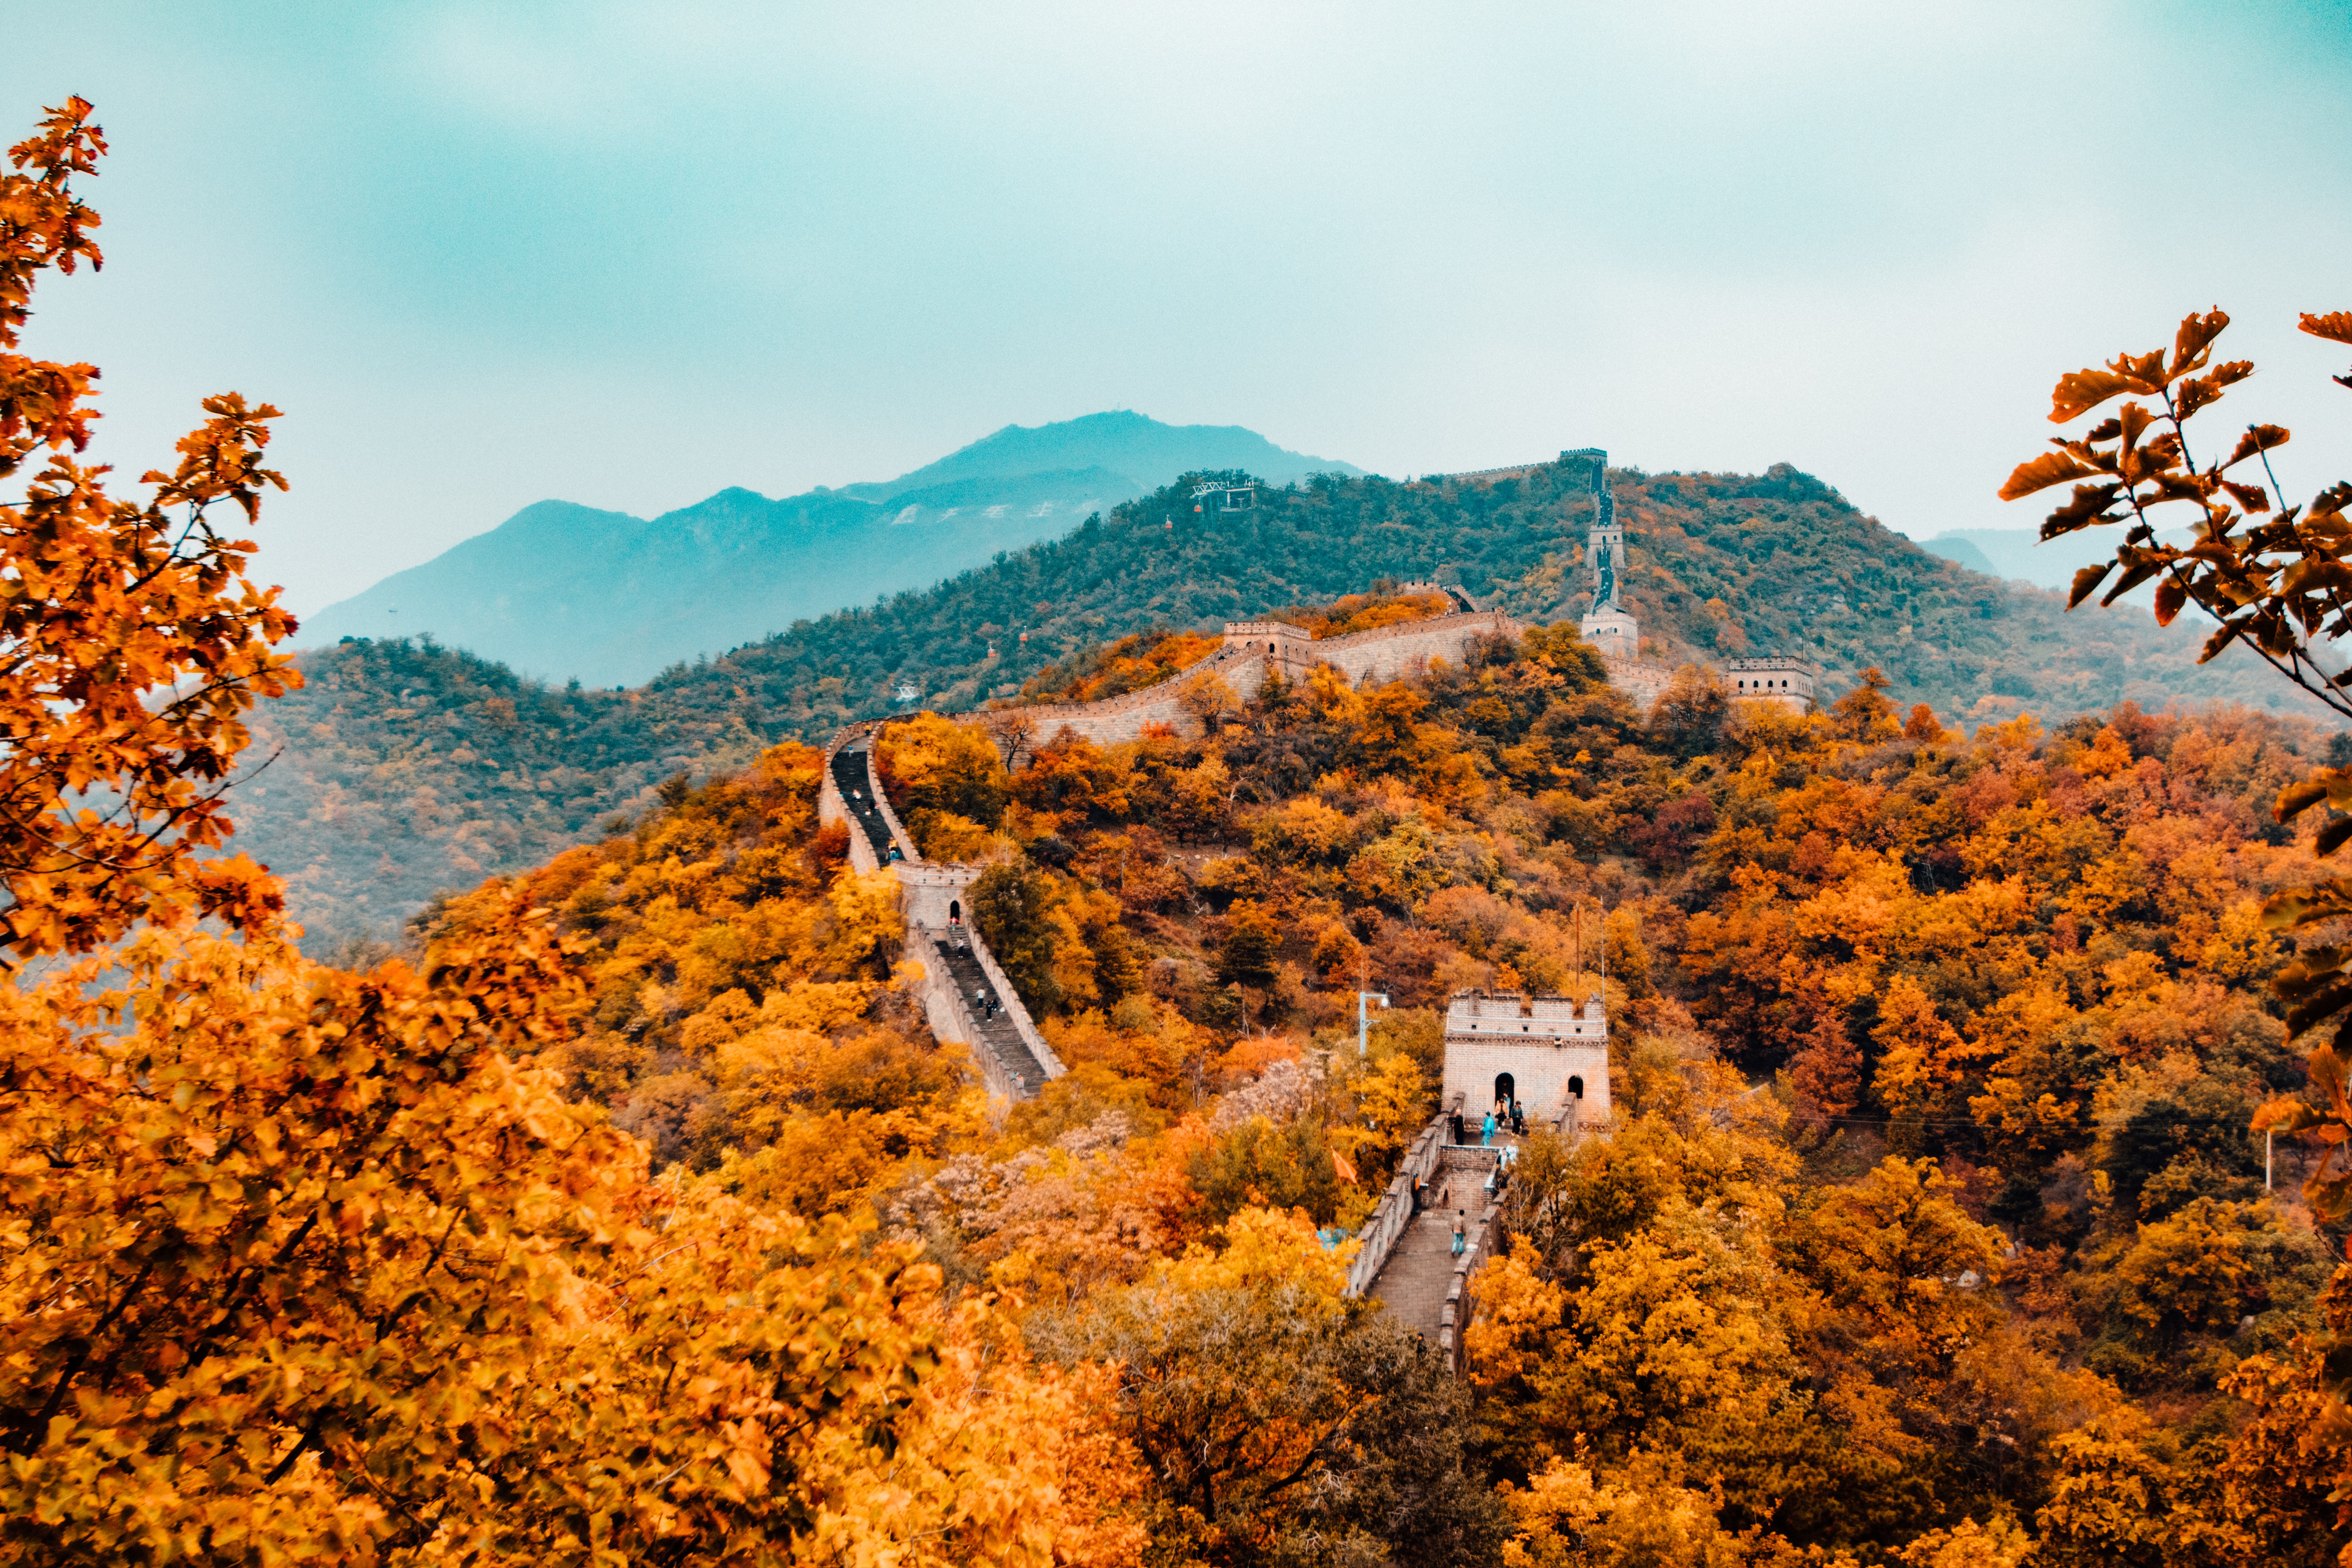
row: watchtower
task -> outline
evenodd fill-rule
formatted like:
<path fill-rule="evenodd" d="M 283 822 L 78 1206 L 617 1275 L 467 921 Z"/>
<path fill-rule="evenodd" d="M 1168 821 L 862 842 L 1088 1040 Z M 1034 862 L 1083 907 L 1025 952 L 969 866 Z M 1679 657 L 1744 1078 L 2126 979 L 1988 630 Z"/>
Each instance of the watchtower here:
<path fill-rule="evenodd" d="M 1607 658 L 1631 660 L 1638 657 L 1640 646 L 1638 621 L 1623 607 L 1622 594 L 1625 556 L 1624 537 L 1608 480 L 1605 451 L 1590 448 L 1563 453 L 1563 460 L 1589 460 L 1595 510 L 1588 539 L 1588 566 L 1591 574 L 1592 608 L 1582 619 L 1580 629 L 1584 639 Z"/>
<path fill-rule="evenodd" d="M 1466 990 L 1451 997 L 1445 1022 L 1442 1105 L 1460 1104 L 1473 1121 L 1499 1098 L 1516 1099 L 1530 1121 L 1558 1124 L 1570 1116 L 1586 1122 L 1606 1118 L 1610 1109 L 1608 1025 L 1602 999 L 1597 990 L 1580 1005 L 1569 996 Z"/>

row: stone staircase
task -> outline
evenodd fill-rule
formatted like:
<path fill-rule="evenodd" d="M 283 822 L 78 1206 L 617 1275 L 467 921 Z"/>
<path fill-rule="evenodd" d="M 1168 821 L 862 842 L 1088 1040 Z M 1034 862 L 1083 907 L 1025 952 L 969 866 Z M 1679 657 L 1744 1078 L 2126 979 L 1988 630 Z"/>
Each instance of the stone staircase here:
<path fill-rule="evenodd" d="M 964 1042 L 992 1095 L 1013 1101 L 1029 1099 L 1065 1069 L 982 942 L 960 913 L 960 899 L 983 868 L 926 861 L 882 795 L 872 765 L 871 744 L 879 725 L 871 721 L 844 728 L 829 747 L 819 802 L 821 821 L 844 821 L 850 832 L 849 860 L 859 871 L 892 870 L 900 883 L 907 956 L 923 968 L 917 992 L 936 1039 Z"/>
<path fill-rule="evenodd" d="M 868 751 L 862 747 L 853 750 L 845 746 L 835 752 L 830 763 L 835 784 L 853 834 L 861 835 L 878 866 L 891 862 L 894 842 L 890 828 L 875 799 L 871 785 Z"/>
<path fill-rule="evenodd" d="M 1012 1087 L 1014 1098 L 1029 1098 L 1047 1081 L 1048 1074 L 1030 1048 L 1003 996 L 996 996 L 1000 1008 L 991 1017 L 980 999 L 997 994 L 971 944 L 978 939 L 964 931 L 926 932 L 970 1018 L 973 1048 L 989 1050 Z"/>

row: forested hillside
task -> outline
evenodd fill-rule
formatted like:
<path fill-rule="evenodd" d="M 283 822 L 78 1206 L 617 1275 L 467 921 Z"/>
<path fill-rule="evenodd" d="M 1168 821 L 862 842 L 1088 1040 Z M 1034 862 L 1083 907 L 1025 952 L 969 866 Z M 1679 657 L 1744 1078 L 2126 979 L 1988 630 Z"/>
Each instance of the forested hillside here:
<path fill-rule="evenodd" d="M 2263 894 L 2314 872 L 2309 839 L 2268 819 L 2279 786 L 2343 749 L 2308 725 L 2236 710 L 2158 718 L 2127 704 L 2047 727 L 2024 715 L 1965 737 L 1868 677 L 1810 719 L 1735 702 L 1714 682 L 1685 679 L 1646 720 L 1601 679 L 1601 663 L 1564 627 L 1483 653 L 1471 668 L 1360 691 L 1324 679 L 1265 695 L 1214 738 L 1052 745 L 1010 774 L 975 731 L 923 715 L 890 726 L 877 746 L 887 785 L 929 853 L 993 857 L 971 910 L 1071 1072 L 992 1128 L 891 976 L 891 880 L 848 872 L 841 831 L 814 828 L 815 752 L 788 745 L 520 880 L 585 942 L 593 1017 L 541 1058 L 667 1160 L 798 1215 L 874 1213 L 961 1283 L 1022 1281 L 1029 1344 L 1067 1365 L 1117 1358 L 1131 1373 L 1097 1417 L 1145 1458 L 1138 1512 L 1159 1562 L 1271 1562 L 1335 1537 L 1377 1562 L 1548 1563 L 2326 1563 L 2346 1538 L 2326 1502 L 2336 1450 L 2297 1448 L 2319 1408 L 2306 1335 L 2352 1307 L 2326 1293 L 2341 1243 L 2291 1195 L 2311 1156 L 2290 1141 L 2268 1193 L 2252 1107 L 2306 1086 L 2263 985 L 2285 954 L 2257 916 Z M 1310 1226 L 1360 1225 L 1412 1133 L 1433 1111 L 1444 997 L 1473 986 L 1586 994 L 1606 952 L 1616 1118 L 1603 1135 L 1532 1138 L 1509 1186 L 1505 1253 L 1482 1276 L 1465 1387 L 1417 1382 L 1378 1317 L 1344 1303 Z M 1356 1057 L 1353 992 L 1367 983 L 1397 1003 Z M 450 933 L 510 896 L 493 888 L 444 912 Z M 1315 1481 L 1296 1498 L 1270 1481 L 1281 1461 Z"/>
<path fill-rule="evenodd" d="M 1580 567 L 1591 500 L 1575 476 L 1542 469 L 1493 487 L 1332 478 L 1266 492 L 1255 511 L 1196 516 L 1183 482 L 931 589 L 807 623 L 718 658 L 678 667 L 627 694 L 549 688 L 430 643 L 363 639 L 304 656 L 310 686 L 262 710 L 254 760 L 276 759 L 236 795 L 245 843 L 289 879 L 298 914 L 323 936 L 392 930 L 434 892 L 551 854 L 609 815 L 633 812 L 659 778 L 729 767 L 779 739 L 820 742 L 843 721 L 890 712 L 902 682 L 943 710 L 978 706 L 1103 643 L 1155 628 L 1213 630 L 1219 622 L 1364 591 L 1377 578 L 1438 577 L 1538 621 L 1575 616 L 1590 604 Z M 2247 675 L 2242 648 L 2200 670 L 2192 630 L 2160 631 L 2129 610 L 2063 612 L 2057 598 L 1994 583 L 1922 552 L 1805 476 L 1779 468 L 1763 477 L 1615 475 L 1629 540 L 1628 598 L 1663 659 L 1787 651 L 1819 659 L 1837 682 L 1873 664 L 1890 673 L 1904 701 L 1926 700 L 1949 721 L 2003 717 L 2028 704 L 2054 716 L 2133 698 L 2147 708 L 2215 697 L 2276 700 Z"/>

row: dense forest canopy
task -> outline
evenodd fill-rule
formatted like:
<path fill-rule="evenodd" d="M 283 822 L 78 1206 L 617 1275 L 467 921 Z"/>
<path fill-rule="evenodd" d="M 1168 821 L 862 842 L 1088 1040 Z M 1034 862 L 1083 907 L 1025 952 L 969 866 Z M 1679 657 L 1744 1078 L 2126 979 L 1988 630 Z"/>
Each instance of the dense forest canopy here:
<path fill-rule="evenodd" d="M 1030 1342 L 1055 1358 L 1118 1353 L 1163 1377 L 1349 1362 L 1370 1326 L 1337 1300 L 1311 1309 L 1314 1244 L 1247 1301 L 1163 1271 L 1270 1246 L 1268 1212 L 1317 1226 L 1360 1225 L 1434 1100 L 1444 998 L 1467 987 L 1583 993 L 1609 978 L 1618 1117 L 1607 1137 L 1533 1139 L 1513 1181 L 1507 1255 L 1488 1268 L 1465 1388 L 1383 1394 L 1444 1423 L 1444 1451 L 1409 1461 L 1446 1480 L 1400 1521 L 1295 1513 L 1274 1497 L 1211 1521 L 1186 1508 L 1197 1468 L 1153 1458 L 1149 1529 L 1168 1561 L 1276 1561 L 1303 1531 L 1349 1528 L 1398 1561 L 1686 1562 L 1958 1552 L 1949 1562 L 2102 1561 L 2131 1541 L 2167 1563 L 2332 1557 L 2328 1462 L 2294 1448 L 2320 1404 L 2302 1339 L 2324 1315 L 2341 1237 L 2291 1195 L 2313 1152 L 2283 1143 L 2269 1188 L 2252 1106 L 2304 1084 L 2263 985 L 2286 955 L 2256 916 L 2263 894 L 2310 871 L 2310 841 L 2269 819 L 2279 784 L 2340 746 L 2306 722 L 2233 709 L 2151 715 L 2130 704 L 2048 728 L 2026 714 L 1965 731 L 1892 701 L 1875 671 L 1813 716 L 1739 701 L 1694 670 L 1647 716 L 1631 709 L 1571 629 L 1550 628 L 1407 682 L 1269 688 L 1216 735 L 1103 747 L 1065 734 L 1009 772 L 982 730 L 928 714 L 893 722 L 876 747 L 884 783 L 928 855 L 987 860 L 972 915 L 1071 1072 L 992 1125 L 895 987 L 887 882 L 846 870 L 841 833 L 814 828 L 816 753 L 787 746 L 523 881 L 592 944 L 593 1018 L 547 1061 L 666 1159 L 808 1210 L 877 1214 L 961 1281 L 1024 1280 Z M 1213 1412 L 1167 1410 L 1149 1378 L 1121 1394 L 1116 1421 L 1145 1451 Z M 1405 1441 L 1352 1430 L 1327 1480 L 1345 1513 Z M 1233 1390 L 1227 1418 L 1312 1425 L 1311 1405 Z M 1396 1002 L 1356 1057 L 1353 993 L 1368 984 Z M 1667 1529 L 1685 1555 L 1622 1556 Z"/>
<path fill-rule="evenodd" d="M 1493 485 L 1328 477 L 1261 492 L 1255 510 L 1193 514 L 1190 499 L 1193 475 L 1076 531 L 925 591 L 813 622 L 624 692 L 542 686 L 455 649 L 400 639 L 353 642 L 303 657 L 309 684 L 258 713 L 251 782 L 236 792 L 245 845 L 288 880 L 294 909 L 321 941 L 389 933 L 433 895 L 544 859 L 614 816 L 643 811 L 661 778 L 732 770 L 781 739 L 821 745 L 840 723 L 902 710 L 901 689 L 949 712 L 994 700 L 1090 700 L 1133 689 L 1205 655 L 1223 619 L 1301 615 L 1370 592 L 1376 581 L 1444 580 L 1538 624 L 1576 616 L 1591 603 L 1580 557 L 1591 498 L 1577 475 L 1547 466 Z M 1947 721 L 2092 710 L 2130 699 L 2154 710 L 2177 699 L 2228 697 L 2275 706 L 2240 651 L 2200 669 L 2188 628 L 2160 633 L 2127 610 L 2064 616 L 2055 597 L 1969 574 L 1860 515 L 1818 480 L 1780 468 L 1763 477 L 1612 473 L 1629 542 L 1625 595 L 1662 662 L 1780 652 L 1816 659 L 1838 684 L 1881 667 L 1904 702 L 1927 701 Z M 1360 605 L 1318 631 L 1354 631 Z"/>

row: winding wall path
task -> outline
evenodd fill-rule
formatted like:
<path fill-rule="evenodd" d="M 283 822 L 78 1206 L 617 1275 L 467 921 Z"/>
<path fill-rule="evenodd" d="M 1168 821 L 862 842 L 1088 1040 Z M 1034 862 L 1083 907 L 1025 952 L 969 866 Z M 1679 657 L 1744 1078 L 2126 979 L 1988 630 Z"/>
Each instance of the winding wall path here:
<path fill-rule="evenodd" d="M 918 991 L 935 1039 L 965 1044 L 992 1094 L 1012 1101 L 1028 1099 L 1066 1071 L 976 930 L 965 920 L 960 899 L 982 868 L 926 861 L 878 785 L 870 750 L 881 722 L 866 721 L 840 731 L 827 748 L 820 786 L 820 822 L 843 822 L 849 827 L 849 858 L 854 868 L 870 873 L 888 867 L 899 880 L 906 952 L 925 972 Z"/>

